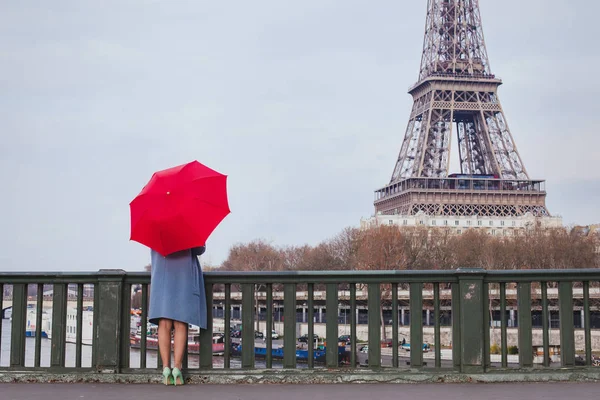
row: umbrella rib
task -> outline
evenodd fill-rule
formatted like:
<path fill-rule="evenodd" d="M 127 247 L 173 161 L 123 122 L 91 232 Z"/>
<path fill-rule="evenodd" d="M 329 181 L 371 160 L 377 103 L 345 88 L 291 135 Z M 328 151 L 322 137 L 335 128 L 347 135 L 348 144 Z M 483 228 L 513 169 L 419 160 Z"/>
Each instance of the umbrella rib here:
<path fill-rule="evenodd" d="M 199 200 L 197 201 L 202 202 L 211 206 L 218 209 L 223 209 L 225 208 L 221 205 L 218 205 L 214 203 L 198 197 L 193 197 L 194 200 Z M 228 206 L 227 208 L 229 208 Z"/>

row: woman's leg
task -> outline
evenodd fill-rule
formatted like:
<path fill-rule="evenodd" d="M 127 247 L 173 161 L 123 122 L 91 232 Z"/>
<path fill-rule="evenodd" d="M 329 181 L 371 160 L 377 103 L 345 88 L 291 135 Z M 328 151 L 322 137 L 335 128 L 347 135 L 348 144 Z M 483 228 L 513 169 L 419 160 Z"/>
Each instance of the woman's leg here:
<path fill-rule="evenodd" d="M 184 354 L 187 343 L 188 324 L 183 322 L 177 321 L 173 321 L 175 330 L 174 337 L 174 367 L 181 369 Z"/>
<path fill-rule="evenodd" d="M 158 338 L 160 355 L 162 360 L 163 367 L 171 367 L 171 333 L 173 326 L 173 320 L 163 318 L 159 320 L 158 329 Z"/>

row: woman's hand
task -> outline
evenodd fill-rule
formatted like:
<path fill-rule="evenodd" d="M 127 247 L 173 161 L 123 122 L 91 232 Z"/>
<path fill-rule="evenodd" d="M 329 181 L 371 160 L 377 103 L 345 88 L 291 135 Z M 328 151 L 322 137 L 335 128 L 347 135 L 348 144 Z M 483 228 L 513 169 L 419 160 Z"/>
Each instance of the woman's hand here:
<path fill-rule="evenodd" d="M 200 256 L 201 255 L 205 252 L 206 248 L 205 246 L 199 246 L 201 247 L 196 247 L 191 249 L 192 253 L 192 255 L 196 256 Z"/>

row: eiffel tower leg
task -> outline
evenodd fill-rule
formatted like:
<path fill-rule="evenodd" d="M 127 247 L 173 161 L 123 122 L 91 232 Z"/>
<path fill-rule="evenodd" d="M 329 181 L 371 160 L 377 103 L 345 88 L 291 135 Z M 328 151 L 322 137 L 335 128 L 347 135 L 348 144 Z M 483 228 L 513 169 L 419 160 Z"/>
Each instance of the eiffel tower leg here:
<path fill-rule="evenodd" d="M 504 116 L 502 112 L 491 112 L 487 111 L 483 113 L 488 132 L 490 137 L 492 149 L 500 169 L 500 176 L 505 179 L 529 179 L 516 148 Z"/>
<path fill-rule="evenodd" d="M 456 118 L 461 173 L 466 174 L 490 174 L 492 171 L 486 163 L 486 152 L 485 145 L 481 139 L 485 134 L 482 130 L 481 122 L 477 120 L 477 115 L 470 114 L 468 115 L 461 115 Z"/>
<path fill-rule="evenodd" d="M 452 111 L 449 109 L 434 109 L 430 112 L 430 116 L 427 127 L 426 135 L 422 135 L 424 139 L 421 147 L 419 168 L 416 172 L 415 176 L 426 177 L 443 177 L 447 175 L 449 164 L 449 153 L 451 129 L 451 123 Z"/>
<path fill-rule="evenodd" d="M 475 140 L 477 140 L 483 159 L 484 169 L 486 173 L 501 176 L 500 168 L 495 157 L 494 157 L 492 149 L 492 144 L 488 127 L 482 109 L 474 117 L 476 129 L 474 135 L 478 136 Z"/>
<path fill-rule="evenodd" d="M 501 111 L 495 114 L 496 121 L 500 129 L 501 135 L 503 141 L 504 147 L 508 154 L 508 156 L 514 171 L 516 172 L 516 179 L 529 179 L 528 175 L 518 152 L 513 138 L 508 126 L 504 113 Z"/>
<path fill-rule="evenodd" d="M 409 173 L 412 169 L 412 165 L 414 162 L 416 146 L 420 133 L 421 124 L 421 120 L 413 117 L 409 122 L 399 155 L 392 176 L 391 181 L 395 181 L 401 178 L 409 177 Z"/>

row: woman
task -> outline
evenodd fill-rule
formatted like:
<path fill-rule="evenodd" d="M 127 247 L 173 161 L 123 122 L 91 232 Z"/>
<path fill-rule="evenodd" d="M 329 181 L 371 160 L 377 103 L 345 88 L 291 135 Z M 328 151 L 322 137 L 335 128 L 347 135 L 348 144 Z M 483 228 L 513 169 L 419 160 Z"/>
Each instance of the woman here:
<path fill-rule="evenodd" d="M 205 252 L 205 247 L 198 247 L 163 256 L 152 249 L 151 254 L 151 287 L 149 313 L 149 322 L 158 325 L 158 338 L 160 355 L 164 367 L 163 374 L 165 384 L 183 385 L 184 381 L 181 371 L 184 352 L 187 345 L 187 332 L 188 324 L 198 325 L 201 329 L 206 329 L 207 323 L 206 299 L 204 283 L 201 267 L 197 257 Z M 174 365 L 171 371 L 171 332 L 174 328 Z"/>

